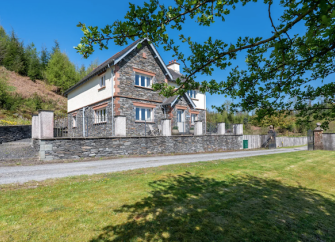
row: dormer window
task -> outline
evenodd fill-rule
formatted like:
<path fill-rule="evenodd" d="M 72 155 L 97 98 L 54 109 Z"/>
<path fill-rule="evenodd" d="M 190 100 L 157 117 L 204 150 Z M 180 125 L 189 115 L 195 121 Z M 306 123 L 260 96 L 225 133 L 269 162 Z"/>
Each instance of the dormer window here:
<path fill-rule="evenodd" d="M 188 92 L 187 90 L 188 95 L 192 98 L 196 98 L 196 91 L 194 90 L 189 90 Z"/>
<path fill-rule="evenodd" d="M 146 87 L 150 88 L 152 83 L 151 84 L 152 77 L 138 73 L 135 73 L 135 85 L 137 86 Z"/>

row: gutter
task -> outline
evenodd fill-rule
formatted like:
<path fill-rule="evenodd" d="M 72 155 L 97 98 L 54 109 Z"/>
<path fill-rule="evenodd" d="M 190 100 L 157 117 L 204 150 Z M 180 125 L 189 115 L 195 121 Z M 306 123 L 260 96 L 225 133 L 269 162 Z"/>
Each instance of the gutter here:
<path fill-rule="evenodd" d="M 112 68 L 113 67 L 108 64 L 108 68 L 112 69 L 111 70 L 111 87 L 112 85 L 111 90 L 111 98 L 112 114 L 112 136 L 114 136 L 114 72 Z M 114 63 L 114 60 L 113 61 Z"/>

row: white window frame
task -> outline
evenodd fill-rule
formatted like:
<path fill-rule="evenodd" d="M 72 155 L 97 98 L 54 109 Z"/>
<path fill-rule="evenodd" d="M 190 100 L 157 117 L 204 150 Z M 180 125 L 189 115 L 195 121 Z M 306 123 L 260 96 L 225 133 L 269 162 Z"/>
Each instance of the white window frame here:
<path fill-rule="evenodd" d="M 150 88 L 152 87 L 153 77 L 154 76 L 147 75 L 137 72 L 135 72 L 135 78 L 134 82 L 135 86 L 139 86 L 143 87 Z M 146 78 L 150 78 L 149 85 L 148 84 L 146 79 L 144 81 L 144 87 L 142 84 L 142 78 Z M 139 82 L 137 85 L 136 82 L 136 76 L 139 76 Z"/>
<path fill-rule="evenodd" d="M 187 91 L 188 95 L 192 98 L 196 98 L 196 95 L 198 93 L 194 90 L 191 90 Z"/>
<path fill-rule="evenodd" d="M 193 124 L 194 126 L 195 121 L 199 120 L 198 119 L 198 115 L 196 114 L 191 114 L 191 124 Z"/>
<path fill-rule="evenodd" d="M 105 87 L 106 82 L 105 77 L 105 75 L 104 75 L 100 77 L 100 88 Z"/>
<path fill-rule="evenodd" d="M 77 127 L 77 117 L 78 116 L 74 115 L 72 117 L 72 127 L 75 128 Z"/>
<path fill-rule="evenodd" d="M 144 107 L 138 106 L 136 106 L 135 109 L 135 121 L 138 122 L 152 122 L 153 118 L 153 108 Z M 145 119 L 143 119 L 142 114 L 143 110 L 145 113 L 144 115 Z M 148 111 L 150 111 L 150 118 L 148 118 Z M 137 118 L 137 111 L 139 114 L 139 118 Z"/>
<path fill-rule="evenodd" d="M 95 116 L 94 123 L 97 124 L 102 123 L 106 123 L 107 121 L 107 113 L 106 108 L 103 108 L 95 110 L 94 114 Z"/>

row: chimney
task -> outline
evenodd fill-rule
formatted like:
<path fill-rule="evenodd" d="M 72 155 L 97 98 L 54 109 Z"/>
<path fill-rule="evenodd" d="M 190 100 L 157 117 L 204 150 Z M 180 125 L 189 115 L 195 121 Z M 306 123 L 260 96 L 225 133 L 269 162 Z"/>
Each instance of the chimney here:
<path fill-rule="evenodd" d="M 176 59 L 168 62 L 170 63 L 167 65 L 167 68 L 171 69 L 176 72 L 179 73 L 180 73 L 180 65 L 181 64 L 177 63 Z"/>

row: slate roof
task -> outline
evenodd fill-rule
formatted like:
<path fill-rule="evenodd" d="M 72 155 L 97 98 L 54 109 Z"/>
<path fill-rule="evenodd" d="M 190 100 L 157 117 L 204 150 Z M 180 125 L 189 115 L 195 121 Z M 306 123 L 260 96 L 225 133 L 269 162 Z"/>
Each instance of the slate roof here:
<path fill-rule="evenodd" d="M 174 81 L 179 77 L 182 81 L 183 80 L 182 76 L 183 75 L 173 70 L 168 68 L 169 71 L 173 78 L 173 82 Z"/>
<path fill-rule="evenodd" d="M 108 65 L 114 62 L 114 60 L 120 57 L 125 54 L 125 53 L 136 45 L 142 40 L 140 39 L 138 39 L 130 45 L 125 48 L 119 52 L 115 54 L 97 67 L 91 72 L 87 75 L 81 80 L 73 86 L 64 92 L 65 95 L 88 80 L 96 75 L 101 73 L 107 69 Z"/>
<path fill-rule="evenodd" d="M 176 96 L 172 96 L 164 100 L 162 104 L 162 105 L 166 106 L 164 105 L 171 105 L 171 104 L 175 99 L 179 97 L 179 95 L 174 95 Z"/>
<path fill-rule="evenodd" d="M 173 108 L 174 106 L 177 102 L 177 100 L 175 100 L 180 98 L 180 95 L 175 95 L 173 96 L 168 98 L 164 100 L 162 104 L 160 105 L 165 106 L 171 106 Z M 196 107 L 194 103 L 187 93 L 183 94 L 183 96 L 187 103 L 194 109 Z"/>

